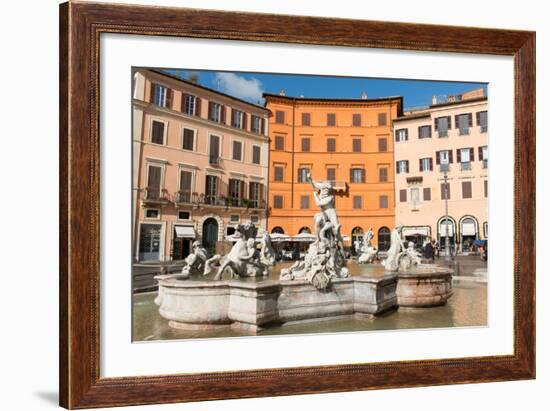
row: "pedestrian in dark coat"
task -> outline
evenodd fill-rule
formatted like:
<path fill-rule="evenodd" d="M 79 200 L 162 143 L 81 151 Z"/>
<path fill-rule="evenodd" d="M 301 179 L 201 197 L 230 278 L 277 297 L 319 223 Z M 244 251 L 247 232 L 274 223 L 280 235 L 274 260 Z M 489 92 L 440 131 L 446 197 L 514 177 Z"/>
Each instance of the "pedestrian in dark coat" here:
<path fill-rule="evenodd" d="M 425 245 L 424 250 L 424 257 L 428 260 L 433 261 L 434 259 L 434 248 L 432 244 L 432 242 L 429 242 Z"/>

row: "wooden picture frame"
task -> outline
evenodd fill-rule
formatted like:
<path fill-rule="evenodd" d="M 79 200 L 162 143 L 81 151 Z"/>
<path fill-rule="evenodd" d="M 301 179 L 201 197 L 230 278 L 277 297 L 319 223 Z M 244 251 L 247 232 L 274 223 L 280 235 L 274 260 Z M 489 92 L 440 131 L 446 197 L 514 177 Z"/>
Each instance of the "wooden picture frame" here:
<path fill-rule="evenodd" d="M 535 32 L 292 16 L 212 11 L 189 9 L 70 2 L 60 5 L 60 353 L 60 404 L 67 409 L 269 396 L 528 379 L 535 378 L 535 246 L 535 153 Z M 514 326 L 514 355 L 468 358 L 339 365 L 171 375 L 148 377 L 100 378 L 99 293 L 100 196 L 99 187 L 99 65 L 100 37 L 102 33 L 204 38 L 446 52 L 476 53 L 513 56 L 515 68 L 515 159 Z"/>

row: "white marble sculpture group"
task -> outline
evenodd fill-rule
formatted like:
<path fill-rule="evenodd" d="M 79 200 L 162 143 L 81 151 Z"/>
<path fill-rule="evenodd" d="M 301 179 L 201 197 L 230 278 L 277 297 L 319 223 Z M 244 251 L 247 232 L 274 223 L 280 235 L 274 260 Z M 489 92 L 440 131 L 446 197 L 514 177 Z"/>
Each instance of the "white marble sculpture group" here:
<path fill-rule="evenodd" d="M 408 246 L 406 248 L 401 238 L 402 226 L 399 225 L 393 229 L 391 233 L 390 244 L 390 248 L 387 253 L 387 258 L 381 262 L 386 271 L 393 272 L 401 271 L 404 272 L 409 270 L 414 266 L 421 264 L 421 256 L 414 248 L 414 242 L 408 242 Z"/>
<path fill-rule="evenodd" d="M 281 270 L 280 280 L 288 280 L 305 279 L 320 290 L 327 290 L 330 286 L 332 278 L 337 277 L 344 278 L 350 275 L 347 268 L 342 239 L 340 231 L 340 226 L 335 208 L 334 190 L 331 182 L 314 181 L 309 173 L 306 180 L 313 186 L 315 203 L 322 210 L 314 216 L 316 240 L 310 245 L 303 261 L 299 261 L 290 267 Z"/>
<path fill-rule="evenodd" d="M 364 237 L 362 241 L 360 241 L 357 248 L 358 254 L 359 252 L 358 263 L 372 263 L 376 257 L 377 253 L 377 248 L 373 247 L 371 241 L 374 236 L 373 228 L 371 227 Z"/>

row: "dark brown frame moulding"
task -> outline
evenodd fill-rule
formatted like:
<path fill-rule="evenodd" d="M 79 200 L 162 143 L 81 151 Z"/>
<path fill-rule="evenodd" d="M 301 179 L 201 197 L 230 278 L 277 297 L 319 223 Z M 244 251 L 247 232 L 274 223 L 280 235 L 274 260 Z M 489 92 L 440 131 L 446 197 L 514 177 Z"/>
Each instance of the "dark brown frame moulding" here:
<path fill-rule="evenodd" d="M 535 248 L 530 245 L 535 243 L 535 32 L 522 31 L 264 14 L 99 3 L 69 2 L 60 5 L 60 350 L 60 405 L 70 409 L 285 395 L 528 379 L 535 378 Z M 305 367 L 113 378 L 101 378 L 99 366 L 100 341 L 99 336 L 99 235 L 100 231 L 99 154 L 99 54 L 101 33 L 292 43 L 301 44 L 501 55 L 513 56 L 515 81 L 514 120 L 515 133 L 514 184 L 514 350 L 512 355 Z"/>

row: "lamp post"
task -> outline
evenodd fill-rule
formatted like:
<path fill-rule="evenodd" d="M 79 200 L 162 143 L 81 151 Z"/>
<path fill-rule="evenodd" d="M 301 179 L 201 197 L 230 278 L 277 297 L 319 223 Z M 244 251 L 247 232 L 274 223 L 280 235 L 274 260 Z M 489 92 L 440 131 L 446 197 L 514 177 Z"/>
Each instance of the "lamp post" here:
<path fill-rule="evenodd" d="M 441 161 L 441 170 L 444 176 L 444 182 L 445 204 L 445 262 L 451 266 L 452 260 L 450 249 L 449 234 L 449 228 L 448 205 L 449 192 L 448 185 L 448 177 L 449 163 L 447 158 L 445 161 Z"/>

